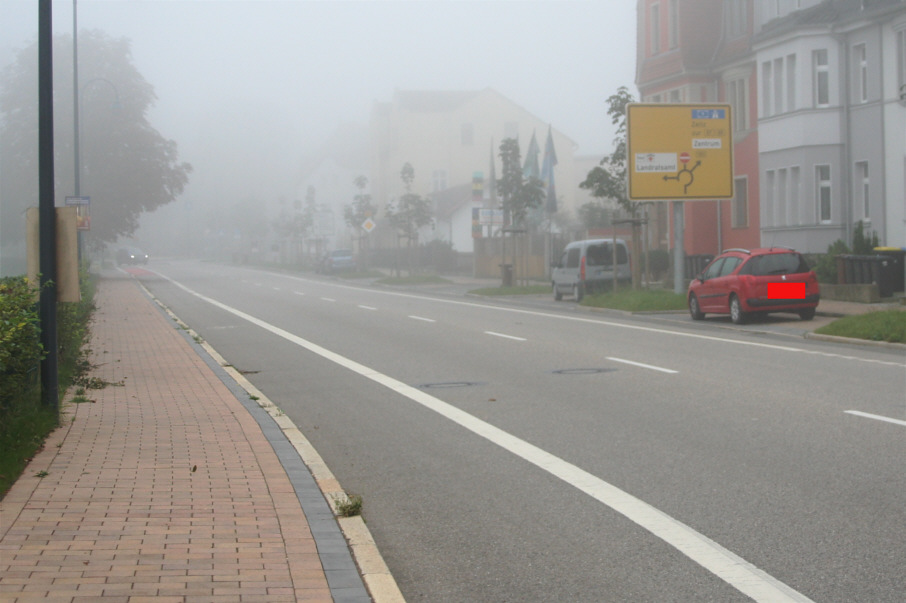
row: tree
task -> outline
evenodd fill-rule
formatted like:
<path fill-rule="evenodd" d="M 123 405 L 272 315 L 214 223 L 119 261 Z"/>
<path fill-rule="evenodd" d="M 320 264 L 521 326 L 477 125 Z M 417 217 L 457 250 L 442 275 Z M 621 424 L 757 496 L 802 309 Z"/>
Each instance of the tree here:
<path fill-rule="evenodd" d="M 147 113 L 156 100 L 154 89 L 133 66 L 129 39 L 111 37 L 99 30 L 79 32 L 80 194 L 91 198 L 91 245 L 97 249 L 137 229 L 140 215 L 173 201 L 182 193 L 192 169 L 190 164 L 178 160 L 176 143 L 161 136 L 147 120 Z M 34 92 L 37 88 L 37 43 L 20 50 L 15 61 L 0 74 L 0 170 L 4 175 L 0 189 L 0 204 L 3 208 L 2 237 L 20 237 L 24 222 L 18 217 L 28 205 L 37 205 L 37 165 L 38 119 Z M 61 204 L 65 196 L 75 194 L 75 182 L 72 53 L 72 37 L 61 35 L 54 38 L 54 141 L 57 203 Z"/>
<path fill-rule="evenodd" d="M 411 192 L 411 186 L 414 179 L 414 169 L 408 161 L 402 168 L 400 173 L 406 192 L 396 201 L 390 202 L 386 208 L 385 215 L 393 226 L 398 230 L 399 235 L 398 239 L 407 238 L 407 248 L 411 249 L 413 245 L 417 246 L 419 229 L 433 222 L 433 214 L 431 206 L 431 201 Z M 410 252 L 410 273 L 412 272 L 411 257 Z"/>
<path fill-rule="evenodd" d="M 641 226 L 640 215 L 642 204 L 630 201 L 628 197 L 627 184 L 627 105 L 635 100 L 626 87 L 620 87 L 615 94 L 607 99 L 607 112 L 617 129 L 613 152 L 602 159 L 599 165 L 593 168 L 579 187 L 592 191 L 593 196 L 602 199 L 610 199 L 616 202 L 630 214 L 632 221 L 632 251 L 636 259 L 640 259 Z M 641 285 L 641 261 L 632 262 L 633 272 L 632 276 L 633 288 L 638 289 Z M 596 214 L 588 210 L 585 215 L 591 217 Z"/>
<path fill-rule="evenodd" d="M 363 225 L 365 221 L 375 216 L 375 208 L 372 203 L 372 196 L 365 192 L 368 185 L 368 180 L 363 174 L 352 180 L 359 192 L 354 196 L 352 204 L 344 206 L 344 219 L 349 228 L 359 235 L 360 242 L 359 246 L 360 254 L 359 261 L 363 268 L 367 270 L 369 261 L 368 255 L 365 251 L 368 242 L 367 233 L 363 233 Z"/>
<path fill-rule="evenodd" d="M 525 179 L 521 162 L 519 144 L 517 140 L 512 138 L 507 138 L 501 142 L 499 155 L 502 163 L 502 174 L 497 183 L 497 190 L 502 196 L 502 206 L 512 225 L 524 227 L 528 216 L 531 210 L 540 207 L 545 199 L 544 183 L 538 178 L 532 177 Z"/>

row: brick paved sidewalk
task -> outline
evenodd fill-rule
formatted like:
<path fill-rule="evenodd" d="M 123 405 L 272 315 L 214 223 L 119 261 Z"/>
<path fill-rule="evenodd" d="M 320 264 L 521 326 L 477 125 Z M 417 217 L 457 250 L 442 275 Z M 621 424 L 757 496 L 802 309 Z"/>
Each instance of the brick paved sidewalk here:
<path fill-rule="evenodd" d="M 66 405 L 62 425 L 0 504 L 0 601 L 202 601 L 334 601 L 312 533 L 291 481 L 259 425 L 178 330 L 128 278 L 107 278 L 100 282 L 92 334 L 92 376 L 112 384 L 85 392 L 92 402 Z"/>

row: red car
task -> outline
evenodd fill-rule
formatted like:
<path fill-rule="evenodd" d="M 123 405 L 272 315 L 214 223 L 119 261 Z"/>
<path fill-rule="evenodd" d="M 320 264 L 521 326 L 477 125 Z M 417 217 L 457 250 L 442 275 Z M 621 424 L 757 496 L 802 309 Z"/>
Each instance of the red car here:
<path fill-rule="evenodd" d="M 695 320 L 702 320 L 706 313 L 729 314 L 734 323 L 743 324 L 751 314 L 765 314 L 771 312 L 796 312 L 804 320 L 810 320 L 814 317 L 819 300 L 819 286 L 816 275 L 799 252 L 786 248 L 775 247 L 764 249 L 730 249 L 718 256 L 690 283 L 687 298 L 690 315 Z"/>

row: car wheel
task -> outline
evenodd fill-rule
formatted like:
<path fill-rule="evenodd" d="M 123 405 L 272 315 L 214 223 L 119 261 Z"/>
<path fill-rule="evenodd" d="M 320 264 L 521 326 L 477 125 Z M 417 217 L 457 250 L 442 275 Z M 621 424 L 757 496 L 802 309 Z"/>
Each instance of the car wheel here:
<path fill-rule="evenodd" d="M 689 309 L 692 320 L 701 320 L 705 318 L 705 313 L 701 311 L 697 298 L 693 293 L 689 298 Z"/>
<path fill-rule="evenodd" d="M 741 303 L 736 295 L 732 295 L 729 302 L 731 320 L 735 324 L 745 324 L 748 317 L 746 313 L 742 310 Z"/>
<path fill-rule="evenodd" d="M 558 288 L 555 283 L 552 283 L 553 291 L 553 293 L 555 301 L 561 301 L 563 297 L 562 293 Z"/>
<path fill-rule="evenodd" d="M 584 290 L 581 284 L 575 284 L 573 287 L 573 296 L 576 302 L 580 302 L 584 295 Z"/>
<path fill-rule="evenodd" d="M 816 308 L 812 307 L 813 308 L 808 308 L 799 310 L 798 313 L 801 319 L 805 321 L 811 321 L 815 316 L 816 312 Z"/>

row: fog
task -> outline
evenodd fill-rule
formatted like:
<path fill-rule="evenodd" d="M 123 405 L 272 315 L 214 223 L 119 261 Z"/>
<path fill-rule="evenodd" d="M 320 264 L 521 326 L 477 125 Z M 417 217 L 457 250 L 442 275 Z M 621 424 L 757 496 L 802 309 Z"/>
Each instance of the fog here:
<path fill-rule="evenodd" d="M 94 29 L 131 40 L 133 64 L 155 90 L 157 99 L 149 121 L 163 136 L 177 142 L 180 159 L 194 165 L 185 193 L 168 210 L 186 218 L 187 207 L 226 207 L 242 200 L 267 201 L 300 199 L 301 166 L 341 128 L 354 124 L 366 129 L 374 101 L 390 102 L 395 90 L 476 90 L 492 88 L 573 139 L 578 146 L 577 155 L 603 154 L 611 150 L 614 133 L 603 102 L 622 85 L 634 90 L 636 12 L 634 0 L 604 1 L 346 1 L 266 0 L 225 1 L 201 0 L 77 0 L 79 31 Z M 32 0 L 1 0 L 0 5 L 0 64 L 12 60 L 15 51 L 36 39 L 38 5 Z M 72 34 L 74 1 L 53 2 L 54 32 Z"/>

